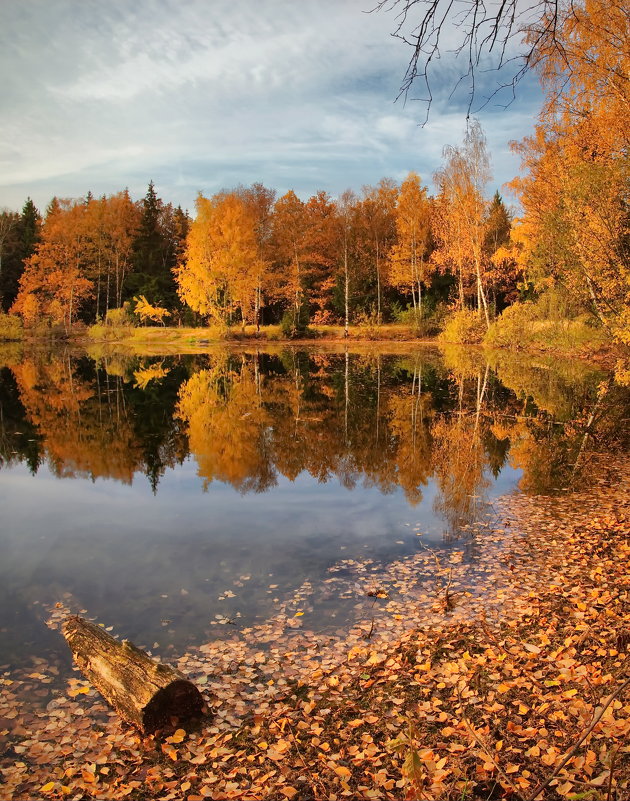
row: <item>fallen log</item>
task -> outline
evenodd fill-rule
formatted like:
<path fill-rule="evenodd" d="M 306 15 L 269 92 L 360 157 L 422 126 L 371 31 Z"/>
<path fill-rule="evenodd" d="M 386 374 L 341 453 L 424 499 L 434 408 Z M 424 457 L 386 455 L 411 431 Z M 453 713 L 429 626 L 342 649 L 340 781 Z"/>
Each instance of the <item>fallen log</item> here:
<path fill-rule="evenodd" d="M 65 620 L 62 630 L 77 665 L 90 682 L 125 721 L 148 733 L 172 724 L 175 717 L 179 723 L 202 715 L 204 703 L 199 690 L 178 671 L 167 665 L 155 661 L 147 654 L 127 640 L 120 642 L 113 638 L 100 626 L 78 616 L 71 616 Z"/>

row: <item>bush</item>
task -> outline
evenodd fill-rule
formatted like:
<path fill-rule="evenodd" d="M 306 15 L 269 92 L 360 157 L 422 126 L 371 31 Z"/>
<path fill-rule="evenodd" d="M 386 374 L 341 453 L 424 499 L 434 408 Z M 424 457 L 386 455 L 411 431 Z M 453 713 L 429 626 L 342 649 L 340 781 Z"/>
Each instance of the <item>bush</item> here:
<path fill-rule="evenodd" d="M 447 307 L 443 304 L 437 304 L 430 298 L 428 297 L 422 301 L 422 312 L 421 316 L 413 306 L 408 306 L 403 309 L 396 303 L 393 308 L 393 316 L 396 322 L 411 328 L 415 336 L 420 337 L 435 336 L 442 330 L 447 312 Z"/>
<path fill-rule="evenodd" d="M 125 302 L 122 307 L 109 309 L 106 313 L 105 320 L 105 324 L 108 326 L 115 327 L 132 326 L 135 324 L 136 318 L 131 309 L 131 306 L 129 302 Z"/>
<path fill-rule="evenodd" d="M 372 340 L 381 338 L 381 328 L 376 310 L 373 309 L 369 311 L 361 311 L 357 312 L 354 322 L 359 338 L 363 338 Z"/>
<path fill-rule="evenodd" d="M 107 325 L 101 322 L 93 325 L 87 329 L 87 334 L 90 339 L 97 341 L 115 341 L 129 337 L 136 329 L 131 326 L 121 326 Z"/>
<path fill-rule="evenodd" d="M 476 311 L 465 309 L 451 313 L 445 320 L 444 326 L 442 331 L 438 338 L 440 342 L 459 344 L 478 344 L 482 342 L 486 331 L 486 326 L 484 318 Z"/>
<path fill-rule="evenodd" d="M 527 301 L 525 302 L 517 302 L 505 309 L 502 313 L 491 325 L 484 337 L 484 344 L 495 347 L 512 347 L 518 349 L 527 345 L 525 333 L 527 329 L 531 328 L 532 323 L 540 318 L 540 311 L 534 302 Z"/>
<path fill-rule="evenodd" d="M 302 303 L 297 312 L 293 306 L 286 310 L 281 321 L 281 330 L 283 335 L 287 338 L 297 338 L 303 336 L 307 333 L 309 318 L 308 311 L 308 307 L 306 303 Z"/>
<path fill-rule="evenodd" d="M 491 325 L 484 339 L 484 343 L 492 347 L 519 349 L 531 348 L 542 351 L 571 351 L 596 348 L 605 343 L 606 335 L 593 316 L 582 313 L 578 315 L 579 308 L 565 308 L 573 317 L 558 317 L 559 297 L 563 296 L 550 290 L 535 301 L 518 302 L 507 308 L 503 312 Z"/>
<path fill-rule="evenodd" d="M 0 312 L 0 341 L 17 341 L 23 339 L 23 326 L 21 318 L 15 315 L 7 314 Z"/>

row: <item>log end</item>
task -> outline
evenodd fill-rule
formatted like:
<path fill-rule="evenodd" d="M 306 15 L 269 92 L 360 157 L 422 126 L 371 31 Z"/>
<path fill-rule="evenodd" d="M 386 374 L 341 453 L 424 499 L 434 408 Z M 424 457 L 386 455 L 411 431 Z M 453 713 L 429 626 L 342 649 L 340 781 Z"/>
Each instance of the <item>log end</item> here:
<path fill-rule="evenodd" d="M 204 702 L 200 692 L 190 681 L 183 679 L 177 679 L 169 684 L 154 695 L 143 711 L 142 727 L 146 733 L 152 733 L 159 729 L 170 726 L 173 718 L 177 718 L 180 723 L 191 719 L 201 717 L 204 710 Z"/>

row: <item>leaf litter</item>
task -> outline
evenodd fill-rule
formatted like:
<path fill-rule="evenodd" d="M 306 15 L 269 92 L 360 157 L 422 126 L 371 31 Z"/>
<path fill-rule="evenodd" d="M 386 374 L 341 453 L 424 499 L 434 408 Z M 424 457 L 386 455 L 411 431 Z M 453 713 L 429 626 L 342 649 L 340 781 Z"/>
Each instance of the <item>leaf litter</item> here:
<path fill-rule="evenodd" d="M 619 801 L 630 793 L 630 614 L 630 460 L 619 458 L 602 465 L 602 478 L 589 489 L 560 496 L 508 495 L 495 504 L 494 514 L 472 526 L 461 548 L 442 553 L 427 549 L 383 567 L 369 560 L 342 560 L 331 567 L 329 577 L 318 586 L 305 582 L 291 597 L 279 601 L 276 614 L 262 624 L 238 630 L 226 626 L 227 636 L 188 650 L 175 663 L 203 692 L 212 714 L 187 731 L 174 720 L 171 730 L 147 738 L 124 724 L 83 679 L 71 675 L 67 664 L 35 659 L 26 669 L 0 672 L 0 768 L 3 800 L 30 797 L 85 799 L 151 798 L 160 799 L 392 799 L 574 799 Z M 354 605 L 354 618 L 346 629 L 317 631 L 317 608 L 328 601 L 341 598 Z M 71 609 L 60 603 L 51 611 L 49 625 L 55 628 Z M 484 560 L 467 561 L 466 550 L 473 547 Z"/>

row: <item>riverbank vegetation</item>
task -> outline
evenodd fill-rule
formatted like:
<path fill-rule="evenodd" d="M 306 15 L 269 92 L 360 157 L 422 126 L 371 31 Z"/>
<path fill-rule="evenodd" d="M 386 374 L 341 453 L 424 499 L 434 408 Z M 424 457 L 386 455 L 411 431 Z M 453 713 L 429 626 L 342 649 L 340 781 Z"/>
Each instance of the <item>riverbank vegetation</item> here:
<path fill-rule="evenodd" d="M 434 195 L 413 171 L 400 184 L 387 178 L 358 192 L 348 190 L 335 199 L 322 190 L 303 201 L 292 190 L 281 196 L 260 183 L 223 190 L 210 197 L 199 194 L 194 217 L 159 198 L 152 183 L 141 202 L 134 202 L 126 190 L 109 196 L 51 200 L 43 220 L 29 199 L 21 214 L 4 212 L 0 216 L 0 300 L 4 310 L 20 317 L 26 328 L 46 322 L 70 334 L 76 323 L 116 326 L 115 318 L 127 317 L 129 324 L 219 327 L 224 334 L 236 326 L 279 324 L 284 338 L 303 337 L 309 325 L 341 324 L 346 337 L 352 324 L 376 331 L 385 323 L 404 322 L 418 337 L 442 331 L 446 341 L 477 342 L 484 338 L 493 345 L 572 348 L 584 344 L 597 348 L 604 341 L 630 342 L 627 188 L 628 178 L 629 85 L 623 64 L 627 19 L 621 7 L 590 1 L 557 19 L 554 38 L 563 46 L 541 54 L 536 64 L 547 96 L 533 133 L 514 147 L 521 157 L 523 172 L 509 185 L 520 206 L 512 211 L 497 191 L 490 199 L 490 158 L 479 122 L 469 122 L 461 145 L 448 144 L 433 177 Z"/>

